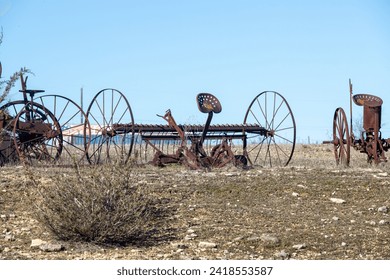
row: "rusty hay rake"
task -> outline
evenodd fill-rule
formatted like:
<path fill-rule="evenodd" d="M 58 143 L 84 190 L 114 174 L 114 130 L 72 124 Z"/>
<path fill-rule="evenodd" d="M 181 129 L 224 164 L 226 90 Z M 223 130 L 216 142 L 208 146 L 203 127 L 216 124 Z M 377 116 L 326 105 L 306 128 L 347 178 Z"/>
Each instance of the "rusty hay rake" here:
<path fill-rule="evenodd" d="M 177 124 L 170 109 L 160 116 L 166 124 L 139 124 L 135 122 L 129 101 L 124 94 L 113 88 L 103 89 L 94 96 L 86 111 L 70 99 L 59 95 L 37 94 L 44 91 L 27 89 L 27 80 L 21 75 L 23 99 L 9 102 L 0 107 L 0 164 L 24 161 L 33 164 L 43 163 L 53 165 L 80 163 L 100 164 L 112 162 L 126 163 L 130 161 L 141 163 L 151 163 L 158 166 L 163 166 L 173 163 L 182 164 L 192 169 L 221 167 L 230 164 L 247 168 L 254 166 L 286 166 L 293 156 L 296 137 L 296 127 L 294 117 L 289 105 L 283 96 L 273 91 L 264 91 L 257 95 L 250 104 L 245 114 L 242 124 L 212 124 L 213 115 L 221 113 L 223 107 L 217 97 L 209 93 L 201 93 L 196 96 L 196 101 L 199 111 L 208 115 L 204 125 L 186 124 Z"/>

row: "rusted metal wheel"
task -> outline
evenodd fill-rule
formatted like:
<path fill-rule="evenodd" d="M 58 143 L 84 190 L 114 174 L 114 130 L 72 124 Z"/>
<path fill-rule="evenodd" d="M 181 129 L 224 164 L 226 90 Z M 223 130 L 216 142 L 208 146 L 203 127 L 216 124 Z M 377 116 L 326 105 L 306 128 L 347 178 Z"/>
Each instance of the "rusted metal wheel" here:
<path fill-rule="evenodd" d="M 78 163 L 78 164 L 83 163 L 86 158 L 85 156 L 89 146 L 91 135 L 91 127 L 87 117 L 82 108 L 70 99 L 66 97 L 58 95 L 43 95 L 34 99 L 34 101 L 40 104 L 52 112 L 61 126 L 63 142 L 63 149 L 60 161 L 67 164 Z"/>
<path fill-rule="evenodd" d="M 6 103 L 0 110 L 6 110 L 9 118 L 7 129 L 8 138 L 12 140 L 8 148 L 11 154 L 7 157 L 12 161 L 17 158 L 19 160 L 29 164 L 44 163 L 52 164 L 57 162 L 63 150 L 63 143 L 61 127 L 54 115 L 46 108 L 40 104 L 33 102 L 26 105 L 23 100 Z"/>
<path fill-rule="evenodd" d="M 249 125 L 256 124 L 263 128 L 260 133 L 245 133 L 246 136 L 243 141 L 243 154 L 248 159 L 248 163 L 253 166 L 256 165 L 267 167 L 280 166 L 286 166 L 290 161 L 294 153 L 296 137 L 296 127 L 294 117 L 289 105 L 284 97 L 278 93 L 273 91 L 264 91 L 255 97 L 251 103 L 247 111 L 244 119 L 244 123 Z"/>
<path fill-rule="evenodd" d="M 106 88 L 97 93 L 91 102 L 86 113 L 89 122 L 91 127 L 91 136 L 89 146 L 87 150 L 87 158 L 90 163 L 97 164 L 113 162 L 125 163 L 128 161 L 131 154 L 134 142 L 134 121 L 132 111 L 129 103 L 126 97 L 120 91 L 110 88 Z M 84 129 L 88 129 L 86 124 Z"/>
<path fill-rule="evenodd" d="M 347 166 L 349 165 L 350 161 L 350 151 L 351 141 L 348 128 L 348 124 L 345 112 L 342 108 L 337 108 L 334 114 L 333 125 L 333 139 L 335 159 L 337 164 L 341 164 Z"/>

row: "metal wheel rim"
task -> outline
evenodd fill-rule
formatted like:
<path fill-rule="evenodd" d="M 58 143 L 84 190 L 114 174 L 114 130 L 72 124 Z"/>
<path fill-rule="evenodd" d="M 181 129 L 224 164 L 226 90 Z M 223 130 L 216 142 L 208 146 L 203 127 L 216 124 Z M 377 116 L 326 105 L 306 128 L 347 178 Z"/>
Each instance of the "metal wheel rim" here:
<path fill-rule="evenodd" d="M 24 105 L 15 117 L 15 124 L 13 128 L 13 137 L 15 148 L 20 160 L 26 163 L 33 164 L 37 162 L 42 163 L 47 163 L 52 164 L 58 161 L 63 149 L 63 142 L 60 124 L 58 122 L 53 114 L 45 107 L 35 102 L 26 105 L 23 101 L 17 101 L 12 103 L 15 105 L 20 104 Z M 23 131 L 18 127 L 19 121 L 26 122 L 25 113 L 33 111 L 33 121 L 42 122 L 42 121 L 52 127 L 52 131 L 54 131 L 53 137 L 49 136 L 38 136 L 24 141 L 20 140 L 21 135 L 24 135 Z M 28 109 L 26 108 L 32 104 L 32 109 Z"/>
<path fill-rule="evenodd" d="M 255 97 L 249 106 L 244 119 L 244 124 L 257 124 L 264 128 L 271 133 L 267 133 L 267 135 L 255 135 L 245 132 L 243 147 L 245 155 L 251 165 L 260 165 L 265 167 L 282 166 L 286 166 L 291 160 L 295 149 L 296 133 L 296 128 L 294 116 L 288 103 L 284 97 L 275 91 L 264 91 Z M 254 139 L 254 145 L 250 143 Z"/>
<path fill-rule="evenodd" d="M 127 163 L 130 157 L 134 143 L 134 120 L 132 111 L 129 103 L 126 97 L 119 90 L 108 88 L 100 91 L 96 94 L 90 104 L 86 113 L 87 119 L 90 123 L 91 127 L 91 135 L 86 155 L 89 162 L 95 164 L 99 164 L 113 162 Z"/>
<path fill-rule="evenodd" d="M 350 162 L 350 137 L 348 128 L 348 124 L 345 112 L 342 108 L 337 108 L 334 115 L 333 124 L 333 135 L 334 151 L 336 162 L 336 164 L 342 164 L 348 166 Z"/>

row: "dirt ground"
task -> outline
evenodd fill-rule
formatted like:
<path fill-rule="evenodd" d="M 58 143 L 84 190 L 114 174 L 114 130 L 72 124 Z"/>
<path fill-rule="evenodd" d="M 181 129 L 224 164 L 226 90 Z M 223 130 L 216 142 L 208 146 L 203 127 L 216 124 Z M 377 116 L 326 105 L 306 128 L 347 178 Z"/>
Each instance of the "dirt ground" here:
<path fill-rule="evenodd" d="M 350 259 L 390 259 L 390 163 L 378 166 L 366 164 L 364 155 L 353 152 L 351 168 L 335 166 L 332 149 L 325 145 L 298 145 L 292 161 L 287 167 L 275 168 L 257 168 L 246 170 L 229 167 L 208 172 L 188 170 L 177 166 L 162 168 L 150 167 L 134 168 L 134 174 L 148 186 L 162 194 L 176 210 L 169 225 L 159 237 L 154 237 L 148 242 L 125 246 L 105 246 L 80 242 L 67 242 L 59 240 L 42 224 L 35 219 L 28 202 L 22 194 L 26 180 L 24 168 L 19 166 L 0 167 L 0 259 L 61 259 L 146 259 L 150 260 L 171 259 L 205 259 L 209 260 L 230 259 L 327 259 L 331 260 Z M 37 168 L 33 171 L 43 176 L 51 169 Z M 65 168 L 55 172 L 68 172 Z"/>

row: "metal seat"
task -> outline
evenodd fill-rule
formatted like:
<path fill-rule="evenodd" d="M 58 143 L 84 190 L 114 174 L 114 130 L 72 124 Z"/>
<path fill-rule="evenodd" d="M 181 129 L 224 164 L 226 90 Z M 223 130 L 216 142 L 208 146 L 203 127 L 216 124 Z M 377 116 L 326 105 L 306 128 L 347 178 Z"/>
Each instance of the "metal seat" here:
<path fill-rule="evenodd" d="M 217 98 L 213 95 L 209 93 L 199 93 L 197 96 L 197 101 L 198 109 L 203 113 L 211 113 L 209 112 L 219 113 L 223 110 L 221 104 Z"/>
<path fill-rule="evenodd" d="M 377 107 L 382 105 L 383 104 L 383 100 L 379 97 L 373 95 L 367 94 L 357 94 L 352 97 L 352 98 L 355 104 L 361 106 L 367 105 L 371 107 Z"/>
<path fill-rule="evenodd" d="M 23 92 L 28 94 L 31 95 L 35 95 L 37 93 L 41 93 L 46 91 L 44 90 L 37 90 L 28 89 L 24 90 L 19 90 L 19 92 Z"/>

